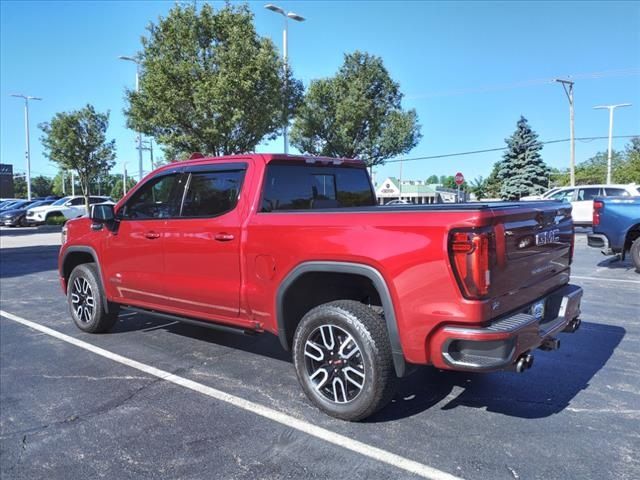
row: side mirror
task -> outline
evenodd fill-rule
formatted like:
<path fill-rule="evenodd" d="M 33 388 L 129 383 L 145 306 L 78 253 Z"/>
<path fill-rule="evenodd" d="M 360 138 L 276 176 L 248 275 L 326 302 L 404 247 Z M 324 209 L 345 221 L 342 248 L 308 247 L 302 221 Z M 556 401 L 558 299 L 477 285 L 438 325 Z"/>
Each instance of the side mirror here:
<path fill-rule="evenodd" d="M 100 230 L 106 224 L 108 228 L 112 229 L 111 227 L 115 224 L 115 216 L 114 205 L 110 204 L 97 204 L 90 206 L 90 218 L 92 221 L 92 230 Z"/>

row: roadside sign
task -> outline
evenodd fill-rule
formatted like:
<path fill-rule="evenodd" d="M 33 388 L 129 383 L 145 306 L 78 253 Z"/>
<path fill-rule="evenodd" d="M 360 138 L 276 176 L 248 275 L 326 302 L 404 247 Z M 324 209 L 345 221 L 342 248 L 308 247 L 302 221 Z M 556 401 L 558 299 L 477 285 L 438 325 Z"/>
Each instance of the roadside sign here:
<path fill-rule="evenodd" d="M 462 173 L 461 172 L 457 172 L 455 176 L 455 183 L 459 186 L 463 184 L 464 182 L 464 177 Z"/>

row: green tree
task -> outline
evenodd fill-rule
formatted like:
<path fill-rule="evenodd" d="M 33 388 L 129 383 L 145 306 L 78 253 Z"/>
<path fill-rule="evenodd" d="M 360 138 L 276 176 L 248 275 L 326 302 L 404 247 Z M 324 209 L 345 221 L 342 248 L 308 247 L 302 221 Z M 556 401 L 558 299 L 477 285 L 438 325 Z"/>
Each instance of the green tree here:
<path fill-rule="evenodd" d="M 624 154 L 625 160 L 623 165 L 615 173 L 614 180 L 621 183 L 629 183 L 633 182 L 640 185 L 640 137 L 633 137 L 625 149 Z"/>
<path fill-rule="evenodd" d="M 112 199 L 118 200 L 124 196 L 123 191 L 123 180 L 122 175 L 118 175 L 116 179 L 109 193 Z M 136 185 L 136 181 L 133 178 L 129 177 L 127 179 L 127 192 Z"/>
<path fill-rule="evenodd" d="M 334 77 L 312 81 L 294 122 L 291 134 L 291 143 L 306 154 L 363 159 L 369 167 L 382 164 L 388 158 L 409 152 L 418 142 L 421 137 L 416 110 L 403 111 L 401 104 L 402 94 L 398 83 L 392 80 L 380 57 L 357 51 L 346 55 L 342 66 Z"/>
<path fill-rule="evenodd" d="M 26 181 L 24 175 L 20 176 L 14 176 L 13 180 L 14 182 L 14 198 L 27 198 L 27 186 Z"/>
<path fill-rule="evenodd" d="M 486 194 L 487 180 L 480 176 L 471 181 L 470 186 L 470 190 L 475 196 L 477 200 L 481 200 L 487 196 Z"/>
<path fill-rule="evenodd" d="M 521 116 L 513 135 L 505 140 L 508 146 L 500 166 L 499 177 L 502 183 L 500 193 L 501 197 L 506 200 L 516 200 L 523 196 L 543 193 L 547 189 L 549 169 L 539 153 L 543 146 L 538 140 L 538 135 L 531 129 L 525 117 Z"/>
<path fill-rule="evenodd" d="M 434 174 L 428 177 L 425 182 L 428 184 L 437 184 L 439 183 L 439 179 L 438 176 Z"/>
<path fill-rule="evenodd" d="M 441 176 L 440 180 L 443 187 L 452 189 L 456 189 L 459 187 L 458 186 L 455 182 L 455 177 L 452 175 L 448 176 Z M 469 186 L 465 179 L 465 181 L 461 184 L 460 188 L 463 190 L 467 190 Z"/>
<path fill-rule="evenodd" d="M 502 184 L 499 173 L 500 171 L 502 162 L 499 161 L 494 163 L 492 170 L 489 175 L 485 181 L 485 194 L 486 198 L 493 198 L 491 199 L 499 198 Z"/>
<path fill-rule="evenodd" d="M 52 195 L 52 186 L 53 188 L 52 180 L 44 176 L 39 175 L 31 179 L 31 188 L 33 197 L 44 197 Z"/>
<path fill-rule="evenodd" d="M 44 134 L 41 139 L 45 150 L 45 155 L 52 161 L 58 164 L 61 168 L 77 172 L 78 179 L 85 198 L 85 203 L 88 211 L 91 184 L 99 175 L 108 170 L 114 165 L 115 151 L 115 140 L 106 141 L 109 113 L 97 113 L 92 105 L 88 105 L 82 109 L 74 111 L 57 113 L 50 122 L 39 125 Z"/>
<path fill-rule="evenodd" d="M 228 4 L 216 11 L 206 2 L 202 7 L 174 5 L 167 17 L 148 27 L 148 37 L 142 37 L 142 51 L 138 56 L 141 69 L 139 92 L 130 90 L 126 91 L 128 126 L 155 137 L 160 144 L 164 145 L 167 158 L 183 158 L 194 152 L 215 155 L 239 153 L 253 151 L 258 143 L 265 138 L 273 139 L 283 129 L 285 112 L 291 118 L 302 96 L 302 84 L 289 74 L 285 81 L 283 65 L 272 41 L 257 35 L 253 22 L 253 15 L 247 5 L 233 6 Z"/>

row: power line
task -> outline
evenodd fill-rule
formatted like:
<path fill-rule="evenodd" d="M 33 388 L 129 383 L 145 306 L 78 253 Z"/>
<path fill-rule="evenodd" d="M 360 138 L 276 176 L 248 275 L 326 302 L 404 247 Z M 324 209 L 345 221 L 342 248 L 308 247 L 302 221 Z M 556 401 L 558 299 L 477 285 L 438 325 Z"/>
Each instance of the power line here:
<path fill-rule="evenodd" d="M 461 152 L 437 155 L 419 157 L 395 159 L 386 161 L 385 163 L 395 163 L 411 161 L 434 159 L 468 155 L 506 150 L 509 147 L 505 146 L 503 147 L 486 149 Z M 587 142 L 600 139 L 608 139 L 608 136 L 600 137 L 583 137 L 577 138 L 574 140 Z M 566 139 L 562 139 L 539 142 L 542 144 L 549 144 L 567 142 L 571 140 L 568 138 Z M 640 136 L 640 135 L 625 135 L 621 136 L 615 136 L 612 138 L 631 138 Z"/>
<path fill-rule="evenodd" d="M 474 88 L 466 88 L 447 90 L 436 92 L 412 95 L 405 95 L 407 100 L 425 99 L 479 93 L 486 93 L 505 90 L 551 84 L 554 83 L 556 77 L 520 81 L 510 83 L 487 85 Z M 561 76 L 573 80 L 578 80 L 597 79 L 611 77 L 624 77 L 640 75 L 640 68 L 629 68 L 625 69 L 619 69 L 606 71 L 565 75 Z"/>

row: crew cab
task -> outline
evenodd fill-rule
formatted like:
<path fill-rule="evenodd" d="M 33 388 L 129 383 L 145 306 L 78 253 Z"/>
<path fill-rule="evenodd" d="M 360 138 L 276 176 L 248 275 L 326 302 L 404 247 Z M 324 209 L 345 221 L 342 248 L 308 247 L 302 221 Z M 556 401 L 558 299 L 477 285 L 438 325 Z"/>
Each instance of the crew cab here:
<path fill-rule="evenodd" d="M 593 216 L 593 233 L 587 236 L 588 246 L 601 249 L 602 253 L 606 255 L 619 255 L 623 261 L 627 252 L 629 251 L 636 270 L 640 273 L 640 196 L 631 197 L 625 196 L 623 197 L 598 197 L 594 199 Z"/>
<path fill-rule="evenodd" d="M 357 160 L 279 155 L 253 154 L 226 157 L 192 159 L 163 166 L 139 182 L 117 205 L 95 205 L 90 216 L 66 222 L 59 258 L 59 275 L 73 321 L 84 332 L 106 332 L 115 324 L 120 307 L 214 328 L 277 335 L 284 349 L 290 350 L 301 387 L 312 402 L 329 415 L 348 420 L 361 420 L 384 406 L 393 397 L 395 379 L 411 372 L 414 365 L 432 365 L 440 369 L 476 372 L 530 369 L 534 350 L 559 348 L 558 333 L 578 330 L 582 288 L 569 283 L 574 240 L 570 203 L 532 202 L 378 206 L 365 164 Z"/>
<path fill-rule="evenodd" d="M 30 225 L 35 225 L 44 224 L 50 217 L 63 216 L 67 219 L 76 218 L 87 214 L 84 196 L 67 196 L 57 200 L 51 204 L 28 209 L 26 216 L 26 223 Z M 113 202 L 112 198 L 105 196 L 89 196 L 89 203 L 92 204 L 107 202 Z"/>

